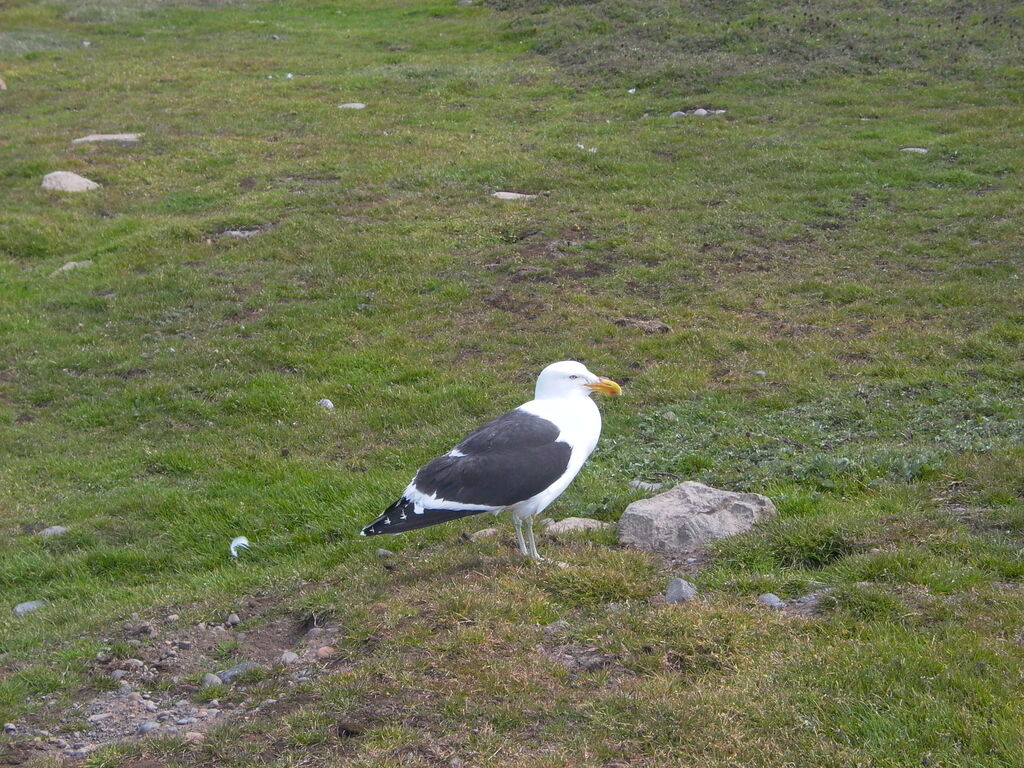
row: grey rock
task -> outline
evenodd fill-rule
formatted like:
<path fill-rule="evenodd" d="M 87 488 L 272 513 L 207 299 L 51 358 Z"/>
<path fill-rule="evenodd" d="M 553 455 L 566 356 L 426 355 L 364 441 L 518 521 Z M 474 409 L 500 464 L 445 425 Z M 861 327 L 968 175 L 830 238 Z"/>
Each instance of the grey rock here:
<path fill-rule="evenodd" d="M 290 665 L 298 662 L 299 658 L 298 654 L 291 651 L 286 651 L 282 653 L 279 659 L 280 663 L 284 665 Z"/>
<path fill-rule="evenodd" d="M 698 116 L 705 116 L 709 114 L 709 111 L 703 108 L 698 108 L 693 110 L 692 114 Z"/>
<path fill-rule="evenodd" d="M 681 578 L 674 578 L 669 582 L 666 594 L 666 602 L 670 604 L 684 603 L 693 601 L 697 595 L 697 589 L 693 584 Z"/>
<path fill-rule="evenodd" d="M 49 277 L 54 277 L 65 272 L 75 269 L 83 267 L 91 266 L 93 262 L 90 260 L 82 260 L 80 261 L 71 261 L 66 263 L 57 269 L 50 273 Z"/>
<path fill-rule="evenodd" d="M 121 680 L 127 674 L 125 670 L 121 669 L 116 669 L 111 671 L 109 676 L 112 680 L 117 681 Z"/>
<path fill-rule="evenodd" d="M 14 733 L 18 730 L 15 724 L 9 722 L 4 724 L 4 732 L 10 734 Z"/>
<path fill-rule="evenodd" d="M 333 410 L 335 406 L 332 401 L 326 398 L 323 398 L 317 402 L 317 404 L 327 410 Z"/>
<path fill-rule="evenodd" d="M 262 665 L 254 662 L 242 662 L 226 669 L 219 671 L 216 676 L 223 682 L 228 682 L 241 675 L 252 670 L 258 670 L 263 669 Z"/>
<path fill-rule="evenodd" d="M 758 596 L 758 602 L 772 609 L 780 609 L 785 606 L 785 602 L 774 593 L 765 593 Z"/>
<path fill-rule="evenodd" d="M 176 725 L 186 725 L 191 724 L 197 722 L 197 718 L 189 716 L 182 718 L 176 720 Z"/>
<path fill-rule="evenodd" d="M 159 723 L 154 721 L 147 721 L 138 726 L 137 733 L 142 734 L 147 734 L 159 729 L 161 727 Z"/>
<path fill-rule="evenodd" d="M 231 613 L 227 618 L 225 623 L 229 626 L 233 627 L 238 626 L 241 622 L 240 617 L 235 613 Z"/>
<path fill-rule="evenodd" d="M 650 551 L 675 552 L 690 550 L 713 540 L 750 531 L 756 522 L 773 517 L 777 512 L 771 500 L 761 494 L 737 493 L 713 488 L 701 483 L 686 481 L 659 495 L 631 503 L 620 518 L 618 529 L 619 542 Z"/>
<path fill-rule="evenodd" d="M 678 417 L 673 411 L 668 411 L 662 414 L 662 418 L 668 421 L 677 421 Z"/>
<path fill-rule="evenodd" d="M 13 614 L 19 617 L 24 616 L 37 610 L 43 607 L 47 604 L 45 600 L 34 600 L 21 603 L 17 605 L 13 608 Z"/>
<path fill-rule="evenodd" d="M 51 526 L 39 531 L 37 535 L 45 537 L 64 535 L 68 530 L 65 526 L 56 525 L 55 526 Z"/>
<path fill-rule="evenodd" d="M 636 479 L 629 482 L 629 485 L 640 490 L 651 492 L 659 490 L 663 487 L 663 483 L 651 482 Z"/>
<path fill-rule="evenodd" d="M 545 532 L 551 534 L 565 534 L 579 531 L 607 529 L 613 527 L 608 523 L 588 518 L 570 517 L 548 525 L 545 529 Z"/>
<path fill-rule="evenodd" d="M 688 114 L 684 111 L 676 111 L 672 113 L 671 113 L 670 117 L 673 118 L 681 118 L 686 116 Z"/>
<path fill-rule="evenodd" d="M 348 109 L 361 110 L 367 107 L 366 103 L 357 102 L 349 102 L 338 105 L 340 109 Z"/>
<path fill-rule="evenodd" d="M 752 372 L 754 376 L 762 377 L 762 378 L 767 376 L 767 374 L 765 370 L 755 370 Z"/>
<path fill-rule="evenodd" d="M 391 551 L 383 548 L 379 548 L 375 550 L 375 555 L 380 558 L 385 558 L 392 557 L 394 553 Z"/>
<path fill-rule="evenodd" d="M 72 145 L 77 145 L 89 143 L 117 143 L 123 145 L 133 145 L 138 144 L 140 139 L 143 134 L 139 133 L 119 133 L 117 134 L 92 134 L 72 140 Z"/>
<path fill-rule="evenodd" d="M 202 685 L 204 687 L 220 685 L 224 682 L 221 677 L 215 674 L 208 673 L 203 676 Z"/>
<path fill-rule="evenodd" d="M 100 188 L 99 184 L 77 174 L 71 172 L 61 171 L 56 171 L 45 175 L 41 184 L 42 188 L 50 191 L 73 192 L 88 191 Z"/>

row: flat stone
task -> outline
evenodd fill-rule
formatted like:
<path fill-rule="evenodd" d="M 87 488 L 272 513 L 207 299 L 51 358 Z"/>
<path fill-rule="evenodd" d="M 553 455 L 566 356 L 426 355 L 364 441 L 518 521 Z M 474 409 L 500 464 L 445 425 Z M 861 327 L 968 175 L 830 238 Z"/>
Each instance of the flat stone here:
<path fill-rule="evenodd" d="M 477 541 L 500 534 L 500 529 L 491 527 L 479 530 L 469 535 L 470 541 Z"/>
<path fill-rule="evenodd" d="M 45 600 L 36 600 L 20 603 L 13 608 L 13 614 L 19 617 L 24 616 L 37 610 L 43 607 L 47 604 Z"/>
<path fill-rule="evenodd" d="M 118 143 L 124 145 L 131 145 L 138 144 L 140 139 L 143 134 L 139 133 L 118 133 L 116 134 L 92 134 L 72 140 L 72 145 L 77 145 L 89 143 Z"/>
<path fill-rule="evenodd" d="M 72 172 L 62 171 L 55 171 L 44 176 L 41 185 L 43 189 L 54 191 L 71 192 L 88 191 L 100 188 L 99 184 Z"/>
<path fill-rule="evenodd" d="M 51 526 L 39 531 L 37 535 L 45 537 L 58 536 L 67 533 L 68 529 L 64 526 L 56 525 L 55 526 Z"/>
<path fill-rule="evenodd" d="M 545 528 L 545 532 L 551 534 L 564 534 L 578 531 L 607 529 L 612 527 L 611 524 L 589 518 L 569 517 L 551 524 Z"/>
<path fill-rule="evenodd" d="M 785 602 L 774 593 L 765 593 L 758 596 L 758 602 L 772 609 L 780 609 L 785 606 Z"/>
<path fill-rule="evenodd" d="M 357 102 L 350 102 L 346 103 L 340 104 L 338 108 L 343 109 L 348 109 L 361 110 L 367 107 L 366 103 Z"/>
<path fill-rule="evenodd" d="M 263 670 L 262 665 L 254 662 L 242 662 L 231 667 L 216 673 L 222 682 L 228 682 L 241 675 L 252 670 Z"/>
<path fill-rule="evenodd" d="M 904 147 L 899 151 L 921 154 L 926 154 L 930 151 L 926 148 L 918 147 Z"/>
<path fill-rule="evenodd" d="M 295 663 L 299 661 L 299 655 L 291 651 L 286 651 L 282 653 L 279 659 L 279 662 L 284 665 L 290 665 Z"/>
<path fill-rule="evenodd" d="M 739 493 L 717 489 L 700 483 L 686 481 L 661 494 L 631 503 L 620 518 L 618 529 L 620 543 L 651 551 L 674 552 L 691 550 L 713 540 L 746 532 L 757 522 L 775 516 L 776 510 L 770 499 L 759 494 Z"/>
<path fill-rule="evenodd" d="M 663 483 L 643 481 L 643 480 L 636 479 L 629 482 L 629 485 L 640 490 L 651 492 L 659 490 L 663 487 Z"/>
<path fill-rule="evenodd" d="M 220 685 L 224 682 L 221 677 L 215 674 L 211 673 L 206 673 L 203 678 L 202 682 L 202 686 L 205 687 Z"/>
<path fill-rule="evenodd" d="M 693 584 L 681 578 L 674 578 L 669 583 L 667 589 L 665 598 L 667 603 L 672 604 L 684 603 L 693 601 L 697 595 L 697 589 Z"/>
<path fill-rule="evenodd" d="M 513 192 L 505 191 L 498 191 L 491 194 L 491 196 L 497 199 L 510 201 L 521 200 L 530 200 L 535 199 L 537 195 Z"/>
<path fill-rule="evenodd" d="M 93 262 L 90 260 L 83 260 L 79 261 L 71 261 L 66 263 L 57 269 L 50 273 L 49 277 L 54 277 L 65 272 L 78 268 L 91 266 Z"/>

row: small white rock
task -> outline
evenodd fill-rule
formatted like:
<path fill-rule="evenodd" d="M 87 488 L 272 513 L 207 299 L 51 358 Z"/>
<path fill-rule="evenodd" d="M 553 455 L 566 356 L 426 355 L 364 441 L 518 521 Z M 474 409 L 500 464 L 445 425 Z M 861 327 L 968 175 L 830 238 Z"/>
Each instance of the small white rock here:
<path fill-rule="evenodd" d="M 626 91 L 630 94 L 635 94 L 638 88 L 634 87 L 627 90 L 629 91 Z"/>
<path fill-rule="evenodd" d="M 503 191 L 493 192 L 491 196 L 497 199 L 504 200 L 530 200 L 535 199 L 537 195 Z"/>
<path fill-rule="evenodd" d="M 764 593 L 757 598 L 760 603 L 772 609 L 780 609 L 784 607 L 785 603 L 783 600 L 773 593 Z"/>
<path fill-rule="evenodd" d="M 330 399 L 324 398 L 317 402 L 317 406 L 318 405 L 327 410 L 333 410 L 335 407 L 333 403 Z"/>
<path fill-rule="evenodd" d="M 64 534 L 69 530 L 66 527 L 58 525 L 51 526 L 39 531 L 37 535 L 45 537 L 58 536 Z"/>
<path fill-rule="evenodd" d="M 46 600 L 35 600 L 33 601 L 29 601 L 18 604 L 13 608 L 13 614 L 19 617 L 24 616 L 46 606 Z"/>
<path fill-rule="evenodd" d="M 903 147 L 900 151 L 904 152 L 908 152 L 922 154 L 927 154 L 929 150 L 927 148 L 917 147 Z"/>
<path fill-rule="evenodd" d="M 388 558 L 395 554 L 391 551 L 383 548 L 379 548 L 374 552 L 378 558 Z"/>
<path fill-rule="evenodd" d="M 68 262 L 52 272 L 49 276 L 51 278 L 68 271 L 75 269 L 92 265 L 92 260 L 83 260 L 81 261 L 74 261 Z"/>
<path fill-rule="evenodd" d="M 694 110 L 692 114 L 698 116 L 705 116 L 709 113 L 707 109 L 702 108 L 698 108 Z"/>
<path fill-rule="evenodd" d="M 350 102 L 338 105 L 340 109 L 350 109 L 361 110 L 367 107 L 365 103 L 357 102 Z"/>
<path fill-rule="evenodd" d="M 686 116 L 688 114 L 684 111 L 676 111 L 672 113 L 671 113 L 670 117 L 673 118 L 681 118 Z"/>
<path fill-rule="evenodd" d="M 244 536 L 238 536 L 233 539 L 230 544 L 230 557 L 238 557 L 238 549 L 247 549 L 251 546 L 249 540 Z"/>
<path fill-rule="evenodd" d="M 43 189 L 54 191 L 73 192 L 94 190 L 100 188 L 99 184 L 77 174 L 60 170 L 44 175 L 41 185 Z"/>
<path fill-rule="evenodd" d="M 137 144 L 143 134 L 139 133 L 118 133 L 116 134 L 92 134 L 71 140 L 72 145 L 78 145 L 88 143 L 102 143 L 106 142 L 124 144 L 124 145 Z"/>

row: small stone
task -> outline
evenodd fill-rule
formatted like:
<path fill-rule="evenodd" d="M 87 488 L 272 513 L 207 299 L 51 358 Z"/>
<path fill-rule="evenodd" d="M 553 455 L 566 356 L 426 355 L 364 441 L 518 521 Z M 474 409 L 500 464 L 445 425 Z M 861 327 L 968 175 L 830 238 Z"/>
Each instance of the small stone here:
<path fill-rule="evenodd" d="M 4 732 L 10 734 L 14 733 L 18 730 L 15 724 L 9 722 L 4 724 Z"/>
<path fill-rule="evenodd" d="M 131 145 L 138 144 L 142 134 L 138 133 L 120 133 L 116 134 L 92 134 L 72 140 L 72 145 L 78 145 L 88 143 L 118 143 L 124 145 Z"/>
<path fill-rule="evenodd" d="M 206 673 L 203 678 L 202 682 L 202 686 L 205 687 L 221 685 L 223 682 L 222 678 L 215 674 L 211 673 Z"/>
<path fill-rule="evenodd" d="M 196 717 L 188 717 L 180 718 L 175 721 L 175 725 L 185 725 L 194 723 L 198 721 Z"/>
<path fill-rule="evenodd" d="M 697 595 L 697 589 L 693 584 L 681 578 L 674 578 L 669 582 L 665 598 L 667 603 L 672 604 L 684 603 L 693 601 Z"/>
<path fill-rule="evenodd" d="M 17 604 L 13 609 L 13 614 L 19 617 L 24 616 L 37 610 L 43 607 L 47 604 L 45 600 L 33 600 Z"/>
<path fill-rule="evenodd" d="M 332 656 L 335 652 L 335 648 L 331 646 L 323 646 L 318 648 L 316 652 L 316 657 L 319 659 L 326 659 Z"/>
<path fill-rule="evenodd" d="M 338 105 L 340 109 L 348 109 L 361 110 L 367 107 L 366 103 L 357 102 L 349 102 Z"/>
<path fill-rule="evenodd" d="M 216 675 L 223 682 L 228 682 L 238 676 L 253 670 L 261 670 L 263 666 L 254 662 L 242 662 L 227 669 L 219 671 Z"/>
<path fill-rule="evenodd" d="M 65 526 L 56 525 L 55 526 L 51 526 L 39 531 L 37 535 L 45 537 L 64 535 L 68 530 Z"/>
<path fill-rule="evenodd" d="M 756 376 L 761 377 L 766 377 L 767 375 L 766 371 L 762 370 L 755 370 L 751 373 Z"/>
<path fill-rule="evenodd" d="M 599 530 L 611 528 L 611 524 L 589 518 L 569 517 L 554 523 L 545 528 L 545 532 L 554 535 L 590 530 Z"/>
<path fill-rule="evenodd" d="M 109 675 L 112 680 L 117 681 L 121 680 L 127 673 L 124 669 L 116 669 L 111 671 Z"/>
<path fill-rule="evenodd" d="M 470 540 L 474 542 L 500 534 L 500 529 L 491 527 L 479 530 L 469 535 Z"/>
<path fill-rule="evenodd" d="M 276 34 L 273 34 L 269 37 L 273 40 L 276 41 L 280 40 L 280 36 Z"/>
<path fill-rule="evenodd" d="M 82 260 L 80 261 L 71 261 L 66 263 L 57 269 L 50 273 L 49 277 L 54 277 L 65 272 L 75 269 L 92 265 L 92 260 Z"/>
<path fill-rule="evenodd" d="M 317 404 L 326 410 L 333 410 L 335 407 L 333 403 L 330 399 L 324 398 L 317 402 Z"/>
<path fill-rule="evenodd" d="M 926 148 L 918 147 L 904 147 L 899 151 L 921 154 L 926 154 L 930 151 Z"/>
<path fill-rule="evenodd" d="M 663 483 L 643 481 L 643 480 L 636 479 L 629 482 L 629 485 L 640 490 L 652 492 L 660 489 L 663 487 Z"/>
<path fill-rule="evenodd" d="M 102 712 L 104 713 L 99 713 L 88 716 L 86 720 L 91 723 L 95 723 L 110 718 L 113 714 L 110 712 Z"/>
<path fill-rule="evenodd" d="M 286 651 L 282 653 L 279 659 L 279 662 L 284 665 L 290 665 L 296 663 L 299 659 L 299 655 L 291 651 Z"/>
<path fill-rule="evenodd" d="M 379 548 L 375 550 L 375 555 L 380 558 L 385 558 L 392 557 L 394 553 L 391 551 L 383 548 Z"/>
<path fill-rule="evenodd" d="M 758 596 L 758 602 L 772 609 L 780 609 L 785 606 L 785 602 L 774 593 L 765 593 Z"/>
<path fill-rule="evenodd" d="M 144 663 L 141 659 L 129 658 L 120 663 L 123 665 L 121 666 L 130 669 L 140 669 L 144 667 Z"/>
<path fill-rule="evenodd" d="M 686 116 L 688 114 L 684 111 L 676 111 L 672 113 L 671 113 L 670 117 L 673 118 L 681 118 Z"/>
<path fill-rule="evenodd" d="M 142 734 L 147 734 L 159 729 L 161 725 L 157 722 L 153 721 L 147 721 L 138 726 L 137 733 Z"/>
<path fill-rule="evenodd" d="M 184 733 L 184 737 L 187 742 L 194 743 L 200 743 L 204 741 L 205 737 L 203 733 L 194 731 Z"/>
<path fill-rule="evenodd" d="M 74 192 L 94 190 L 100 188 L 99 184 L 77 174 L 65 171 L 56 171 L 45 175 L 41 184 L 42 188 L 51 191 Z"/>
<path fill-rule="evenodd" d="M 522 200 L 530 200 L 535 199 L 538 195 L 504 191 L 493 192 L 491 196 L 497 199 L 509 201 Z"/>
<path fill-rule="evenodd" d="M 169 614 L 165 619 L 165 623 L 173 623 L 178 621 L 180 617 L 176 614 Z"/>
<path fill-rule="evenodd" d="M 669 411 L 662 414 L 662 418 L 668 421 L 678 421 L 678 416 L 673 412 Z"/>
<path fill-rule="evenodd" d="M 698 108 L 693 110 L 692 114 L 698 116 L 705 116 L 709 114 L 708 110 L 702 108 Z"/>
<path fill-rule="evenodd" d="M 238 626 L 241 622 L 240 617 L 235 613 L 231 613 L 226 620 L 226 624 L 231 627 Z"/>

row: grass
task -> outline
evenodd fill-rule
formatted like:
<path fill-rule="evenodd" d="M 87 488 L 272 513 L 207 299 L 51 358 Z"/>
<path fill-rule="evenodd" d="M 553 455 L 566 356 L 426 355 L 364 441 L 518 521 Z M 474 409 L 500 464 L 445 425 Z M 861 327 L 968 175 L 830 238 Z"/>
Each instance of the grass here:
<path fill-rule="evenodd" d="M 100 649 L 132 654 L 119 627 L 134 614 L 210 620 L 254 593 L 266 596 L 265 617 L 324 611 L 345 626 L 339 669 L 296 692 L 282 716 L 226 725 L 200 749 L 170 738 L 125 744 L 89 758 L 97 765 L 436 765 L 457 757 L 469 765 L 1015 766 L 1023 750 L 1020 686 L 1024 512 L 1022 245 L 1020 7 L 997 1 L 976 9 L 944 2 L 495 2 L 491 8 L 448 2 L 14 2 L 0 8 L 0 188 L 0 524 L 1 604 L 44 598 L 50 605 L 26 618 L 0 617 L 0 714 L 5 722 L 37 711 L 43 695 L 63 706 L 105 685 L 90 663 Z M 623 383 L 627 397 L 604 403 L 605 435 L 596 455 L 552 513 L 614 520 L 637 493 L 628 480 L 694 480 L 771 495 L 781 515 L 753 533 L 721 543 L 694 579 L 705 601 L 680 609 L 655 602 L 672 570 L 600 533 L 541 546 L 572 569 L 533 568 L 512 555 L 507 541 L 462 544 L 457 533 L 482 526 L 476 519 L 388 540 L 399 567 L 385 571 L 355 533 L 403 488 L 411 472 L 480 421 L 525 399 L 541 366 L 570 356 Z M 753 599 L 766 590 L 793 597 L 832 587 L 816 619 L 765 613 Z M 38 188 L 42 174 L 71 169 L 104 185 L 86 196 L 54 195 Z M 70 145 L 78 135 L 144 131 L 138 146 Z M 601 668 L 574 672 L 558 659 L 583 647 L 605 655 Z M 649 336 L 614 319 L 659 319 L 673 330 Z M 280 673 L 236 684 L 241 691 L 284 690 Z M 528 204 L 498 202 L 488 194 L 503 189 L 540 194 Z M 667 116 L 700 105 L 728 110 L 713 118 Z M 236 561 L 226 555 L 237 534 L 254 542 Z M 337 722 L 357 720 L 364 733 L 340 737 Z M 57 523 L 70 533 L 47 540 L 33 532 Z M 62 263 L 88 259 L 93 265 L 48 277 Z M 563 637 L 540 628 L 560 618 L 570 623 Z M 241 240 L 221 233 L 249 227 L 261 233 Z"/>

